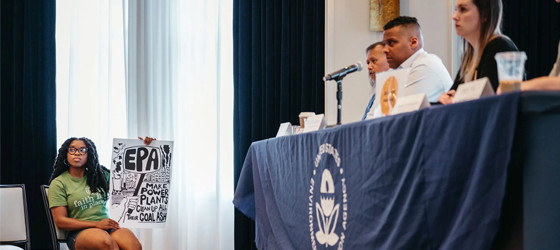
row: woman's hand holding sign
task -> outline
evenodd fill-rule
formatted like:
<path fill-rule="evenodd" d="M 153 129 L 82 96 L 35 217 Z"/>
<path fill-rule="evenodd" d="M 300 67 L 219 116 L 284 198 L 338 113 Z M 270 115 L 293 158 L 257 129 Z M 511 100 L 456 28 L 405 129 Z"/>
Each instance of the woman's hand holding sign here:
<path fill-rule="evenodd" d="M 147 136 L 145 138 L 139 137 L 138 138 L 138 139 L 143 140 L 145 145 L 148 146 L 149 146 L 152 141 L 155 140 L 156 140 L 156 138 L 152 138 Z"/>

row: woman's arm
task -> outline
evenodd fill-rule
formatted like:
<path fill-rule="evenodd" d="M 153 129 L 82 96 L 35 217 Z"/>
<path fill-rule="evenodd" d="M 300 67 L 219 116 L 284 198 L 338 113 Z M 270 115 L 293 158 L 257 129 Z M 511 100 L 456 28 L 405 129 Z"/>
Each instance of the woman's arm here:
<path fill-rule="evenodd" d="M 449 91 L 441 95 L 438 100 L 438 103 L 435 104 L 442 104 L 446 105 L 454 103 L 453 102 L 453 100 L 456 90 L 461 83 L 463 83 L 461 78 L 460 76 L 460 72 L 458 72 L 455 78 L 454 83 Z"/>
<path fill-rule="evenodd" d="M 110 229 L 119 229 L 119 223 L 109 218 L 98 221 L 87 221 L 69 218 L 67 212 L 67 207 L 61 206 L 51 208 L 51 210 L 54 222 L 58 228 L 63 230 L 70 231 L 83 229 L 88 228 L 97 228 L 105 230 Z"/>
<path fill-rule="evenodd" d="M 544 77 L 540 77 L 525 81 L 521 83 L 521 91 L 560 91 L 560 77 L 552 77 L 542 76 Z M 501 94 L 501 89 L 499 88 L 498 87 L 497 94 Z"/>
<path fill-rule="evenodd" d="M 524 91 L 560 91 L 560 77 L 551 77 L 543 76 L 545 77 L 540 77 L 525 81 L 521 83 L 521 90 Z"/>

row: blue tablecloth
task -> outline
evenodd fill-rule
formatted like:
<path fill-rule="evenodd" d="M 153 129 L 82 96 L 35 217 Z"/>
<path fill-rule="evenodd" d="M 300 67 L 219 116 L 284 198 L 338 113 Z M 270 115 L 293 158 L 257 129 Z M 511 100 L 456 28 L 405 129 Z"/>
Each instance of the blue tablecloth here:
<path fill-rule="evenodd" d="M 515 93 L 447 106 L 433 107 L 415 112 L 350 124 L 306 134 L 289 136 L 255 142 L 249 149 L 235 194 L 234 206 L 256 222 L 256 245 L 261 249 L 489 249 L 499 226 L 500 211 L 505 190 L 506 177 L 517 116 L 519 93 Z"/>

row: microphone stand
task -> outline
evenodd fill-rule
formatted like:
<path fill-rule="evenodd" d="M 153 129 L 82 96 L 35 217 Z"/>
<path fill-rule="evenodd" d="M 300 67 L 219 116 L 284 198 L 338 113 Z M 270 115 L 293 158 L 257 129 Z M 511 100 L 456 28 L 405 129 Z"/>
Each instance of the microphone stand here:
<path fill-rule="evenodd" d="M 341 125 L 341 110 L 342 92 L 342 79 L 345 77 L 339 77 L 341 78 L 336 78 L 337 86 L 337 91 L 336 95 L 337 101 L 337 125 Z"/>
<path fill-rule="evenodd" d="M 342 81 L 345 76 L 350 73 L 357 71 L 361 71 L 362 67 L 361 63 L 357 62 L 356 64 L 349 66 L 338 71 L 332 73 L 323 77 L 323 79 L 326 83 L 327 80 L 335 80 L 337 83 L 337 91 L 336 95 L 337 99 L 337 122 L 336 126 L 341 125 L 341 111 L 342 103 L 341 105 L 342 97 Z"/>

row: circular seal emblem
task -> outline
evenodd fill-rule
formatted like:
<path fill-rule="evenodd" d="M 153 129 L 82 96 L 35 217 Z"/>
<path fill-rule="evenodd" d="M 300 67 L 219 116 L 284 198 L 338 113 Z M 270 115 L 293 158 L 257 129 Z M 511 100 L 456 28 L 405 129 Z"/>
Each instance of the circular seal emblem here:
<path fill-rule="evenodd" d="M 398 83 L 397 79 L 393 76 L 390 76 L 385 82 L 382 89 L 381 96 L 380 101 L 381 99 L 381 109 L 383 114 L 388 116 L 391 110 L 395 105 L 397 97 L 398 87 Z"/>
<path fill-rule="evenodd" d="M 346 181 L 344 169 L 341 165 L 341 160 L 337 150 L 327 142 L 319 147 L 319 151 L 315 158 L 312 176 L 310 180 L 309 195 L 309 217 L 308 215 L 311 245 L 312 250 L 323 249 L 336 245 L 338 250 L 342 250 L 344 246 L 345 232 L 347 225 L 347 210 L 348 212 Z"/>

